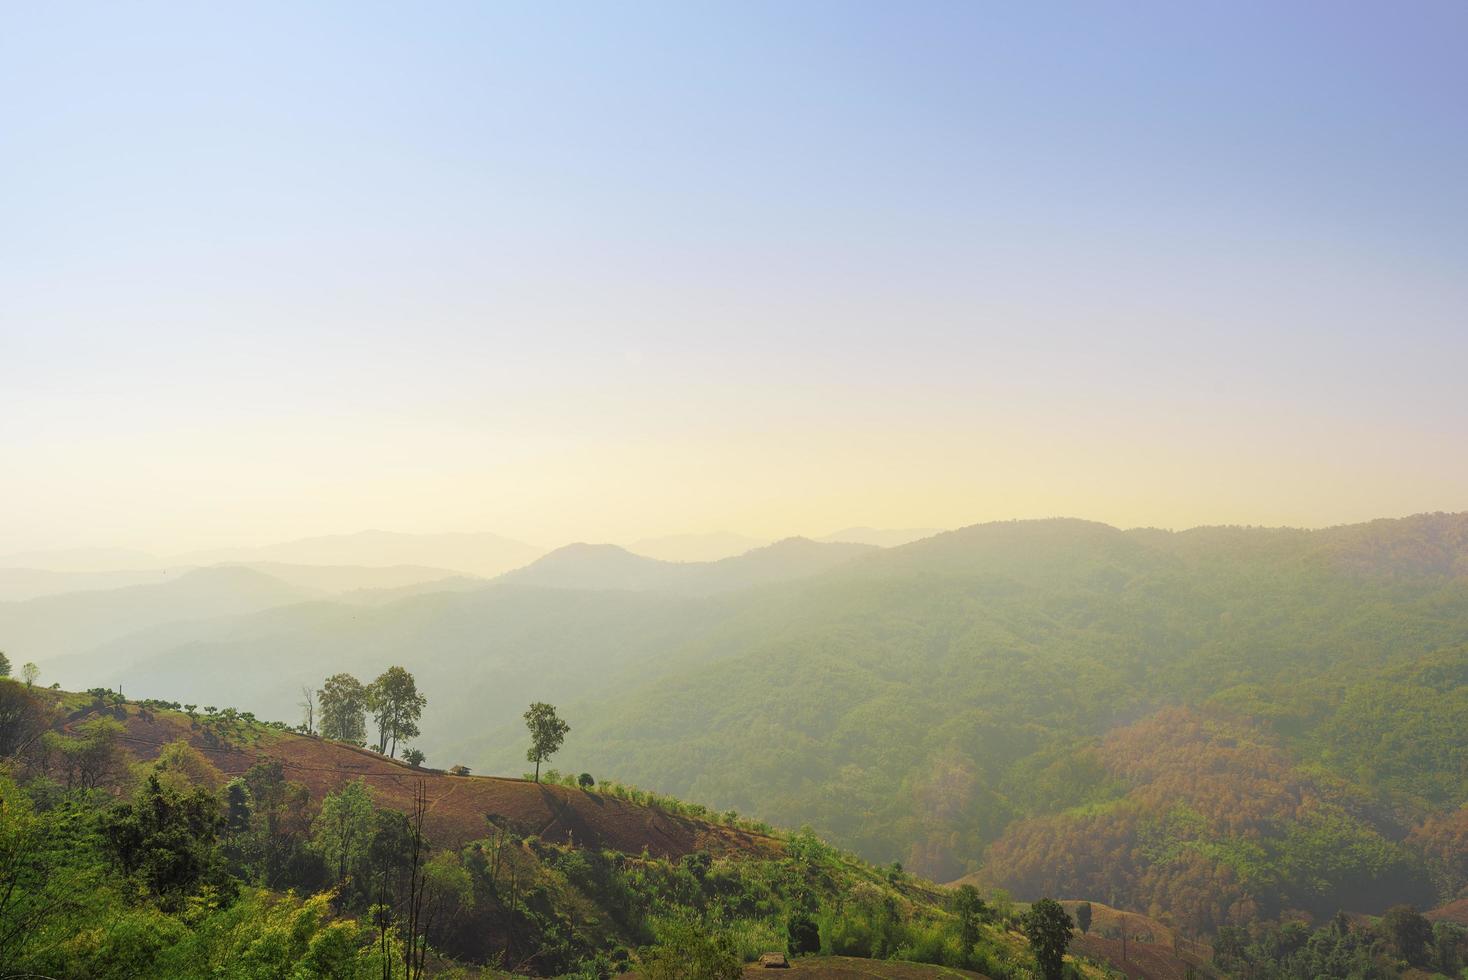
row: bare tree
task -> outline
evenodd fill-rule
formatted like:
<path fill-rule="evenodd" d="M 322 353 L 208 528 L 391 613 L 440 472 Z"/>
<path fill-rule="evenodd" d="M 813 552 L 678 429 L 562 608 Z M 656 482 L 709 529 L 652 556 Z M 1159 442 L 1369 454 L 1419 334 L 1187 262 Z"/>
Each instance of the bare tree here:
<path fill-rule="evenodd" d="M 428 805 L 424 780 L 419 779 L 416 786 L 413 812 L 409 820 L 409 886 L 407 906 L 407 942 L 404 949 L 404 957 L 407 980 L 421 980 L 424 972 L 424 963 L 427 950 L 427 928 L 422 916 L 426 890 L 426 866 L 429 847 L 423 831 Z"/>
<path fill-rule="evenodd" d="M 311 735 L 315 734 L 315 713 L 317 694 L 316 690 L 310 685 L 301 685 L 302 700 L 298 705 L 303 711 L 306 734 Z"/>

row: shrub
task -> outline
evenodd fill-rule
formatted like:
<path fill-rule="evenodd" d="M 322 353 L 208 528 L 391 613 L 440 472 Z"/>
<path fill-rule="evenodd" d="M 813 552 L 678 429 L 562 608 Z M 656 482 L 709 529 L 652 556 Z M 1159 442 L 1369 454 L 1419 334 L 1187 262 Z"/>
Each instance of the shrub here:
<path fill-rule="evenodd" d="M 788 952 L 792 955 L 800 955 L 820 952 L 821 942 L 818 924 L 806 915 L 796 915 L 791 918 L 787 927 L 788 943 Z"/>
<path fill-rule="evenodd" d="M 742 974 L 742 960 L 730 936 L 690 917 L 680 917 L 659 922 L 657 930 L 658 940 L 656 945 L 643 949 L 639 955 L 641 973 L 650 980 L 682 980 L 693 976 L 703 980 L 737 980 Z"/>

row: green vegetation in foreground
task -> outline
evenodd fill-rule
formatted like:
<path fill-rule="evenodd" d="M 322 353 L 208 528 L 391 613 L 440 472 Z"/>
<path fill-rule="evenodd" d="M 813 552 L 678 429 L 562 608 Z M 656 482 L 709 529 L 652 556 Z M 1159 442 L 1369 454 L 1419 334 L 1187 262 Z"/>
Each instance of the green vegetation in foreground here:
<path fill-rule="evenodd" d="M 0 747 L 7 756 L 0 794 L 0 976 L 35 974 L 57 978 L 361 978 L 454 976 L 475 965 L 538 975 L 606 976 L 639 965 L 651 976 L 723 977 L 768 950 L 888 958 L 972 968 L 997 978 L 1026 976 L 1034 961 L 1015 931 L 1021 924 L 1005 901 L 983 902 L 972 889 L 953 894 L 893 868 L 878 868 L 835 850 L 807 831 L 785 836 L 766 854 L 690 854 L 677 861 L 552 844 L 486 823 L 484 837 L 456 850 L 439 848 L 423 834 L 424 802 L 408 814 L 379 807 L 363 781 L 348 782 L 315 806 L 304 786 L 291 782 L 279 762 L 263 757 L 241 777 L 228 779 L 187 742 L 172 743 L 152 762 L 133 762 L 123 748 L 121 723 L 133 712 L 172 710 L 123 702 L 105 692 L 81 697 L 0 680 Z M 212 708 L 209 735 L 239 745 L 280 742 L 279 727 Z M 667 806 L 679 805 L 618 786 L 607 790 Z M 1096 968 L 1069 962 L 1070 975 L 1096 975 Z M 63 716 L 71 721 L 67 735 L 54 728 Z"/>

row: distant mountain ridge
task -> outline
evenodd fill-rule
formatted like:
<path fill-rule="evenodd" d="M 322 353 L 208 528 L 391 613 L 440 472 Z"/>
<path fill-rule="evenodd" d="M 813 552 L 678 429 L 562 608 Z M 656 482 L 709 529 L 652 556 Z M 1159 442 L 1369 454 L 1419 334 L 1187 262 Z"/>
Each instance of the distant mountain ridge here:
<path fill-rule="evenodd" d="M 860 526 L 847 528 L 821 537 L 816 540 L 824 542 L 865 544 L 877 547 L 886 548 L 896 547 L 944 533 L 943 529 L 929 528 L 887 529 Z"/>
<path fill-rule="evenodd" d="M 227 562 L 209 566 L 184 566 L 88 572 L 25 568 L 0 568 L 0 602 L 15 602 L 70 593 L 102 591 L 139 585 L 155 585 L 167 583 L 202 568 L 247 568 L 299 587 L 329 593 L 342 593 L 365 590 L 378 591 L 416 588 L 432 582 L 466 577 L 463 573 L 448 569 L 409 565 L 354 566 L 297 564 L 261 561 L 257 562 Z"/>
<path fill-rule="evenodd" d="M 320 590 L 301 587 L 245 567 L 218 567 L 192 570 L 160 583 L 46 596 L 20 602 L 0 602 L 0 635 L 11 658 L 50 663 L 61 657 L 79 654 L 117 636 L 182 619 L 203 619 L 247 613 L 321 596 Z"/>
<path fill-rule="evenodd" d="M 177 556 L 176 561 L 192 564 L 275 562 L 306 565 L 370 566 L 417 565 L 489 577 L 524 565 L 546 553 L 542 548 L 487 532 L 418 534 L 370 530 L 349 534 L 316 536 L 260 547 L 216 549 L 192 552 Z"/>
<path fill-rule="evenodd" d="M 670 562 L 691 562 L 714 561 L 724 558 L 733 557 L 770 544 L 768 539 L 757 538 L 731 532 L 714 532 L 673 535 L 640 539 L 627 546 L 627 550 L 642 556 Z"/>
<path fill-rule="evenodd" d="M 146 568 L 82 571 L 27 567 L 0 567 L 0 602 L 16 602 L 65 593 L 120 588 L 137 585 L 159 584 L 192 570 L 190 568 L 150 567 Z"/>
<path fill-rule="evenodd" d="M 525 567 L 496 578 L 497 583 L 566 589 L 650 591 L 689 595 L 706 595 L 794 580 L 815 575 L 877 550 L 869 545 L 818 542 L 803 538 L 791 538 L 732 557 L 708 562 L 667 562 L 641 556 L 613 544 L 572 544 L 556 550 Z"/>
<path fill-rule="evenodd" d="M 85 686 L 113 684 L 291 718 L 302 686 L 344 669 L 366 680 L 391 663 L 412 669 L 434 709 L 417 744 L 435 758 L 466 762 L 478 771 L 520 772 L 520 712 L 531 699 L 558 703 L 573 726 L 566 747 L 588 770 L 625 772 L 638 783 L 790 825 L 808 824 L 868 857 L 951 878 L 973 869 L 996 847 L 995 878 L 1028 891 L 1036 880 L 1057 891 L 1127 888 L 1127 901 L 1182 909 L 1172 892 L 1191 891 L 1190 922 L 1221 922 L 1229 903 L 1331 910 L 1361 901 L 1361 881 L 1392 879 L 1392 896 L 1417 902 L 1432 883 L 1417 870 L 1449 850 L 1468 798 L 1461 733 L 1468 723 L 1468 514 L 1430 514 L 1320 530 L 1205 527 L 1176 532 L 1065 519 L 984 523 L 886 549 L 793 541 L 711 563 L 663 563 L 610 546 L 571 546 L 489 584 L 459 579 L 361 595 L 324 596 L 231 616 L 143 628 L 92 650 Z M 1130 769 L 1117 732 L 1175 731 L 1166 718 L 1185 719 L 1200 757 L 1238 762 L 1156 776 Z M 1261 811 L 1257 788 L 1276 784 L 1304 786 L 1320 806 L 1279 811 L 1263 832 L 1264 859 L 1229 826 L 1230 814 Z M 1027 859 L 1088 830 L 1104 832 L 1093 854 L 1142 854 L 1125 874 Z M 1219 774 L 1182 812 L 1168 782 L 1195 770 Z M 1283 867 L 1306 867 L 1307 890 L 1281 887 Z M 1284 772 L 1284 780 L 1249 781 L 1255 763 Z M 1468 875 L 1430 865 L 1454 889 L 1468 887 Z"/>

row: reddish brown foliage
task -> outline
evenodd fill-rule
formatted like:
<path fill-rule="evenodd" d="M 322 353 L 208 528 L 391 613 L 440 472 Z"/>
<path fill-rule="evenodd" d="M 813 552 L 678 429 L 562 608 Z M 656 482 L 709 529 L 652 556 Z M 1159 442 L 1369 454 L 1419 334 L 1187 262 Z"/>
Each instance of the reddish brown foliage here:
<path fill-rule="evenodd" d="M 1114 733 L 1101 747 L 1102 764 L 1132 787 L 1123 801 L 1091 809 L 1021 821 L 988 850 L 985 877 L 1023 896 L 1054 895 L 1080 896 L 1149 912 L 1195 934 L 1210 934 L 1223 925 L 1243 923 L 1261 914 L 1261 898 L 1249 892 L 1232 868 L 1197 849 L 1181 847 L 1160 856 L 1156 851 L 1167 846 L 1167 821 L 1184 820 L 1195 834 L 1210 838 L 1256 839 L 1280 821 L 1299 817 L 1320 803 L 1320 791 L 1291 767 L 1287 757 L 1258 732 L 1224 717 L 1189 708 L 1168 708 Z"/>
<path fill-rule="evenodd" d="M 1468 806 L 1430 817 L 1411 832 L 1407 840 L 1408 845 L 1418 852 L 1427 863 L 1441 892 L 1456 898 L 1468 894 Z"/>

